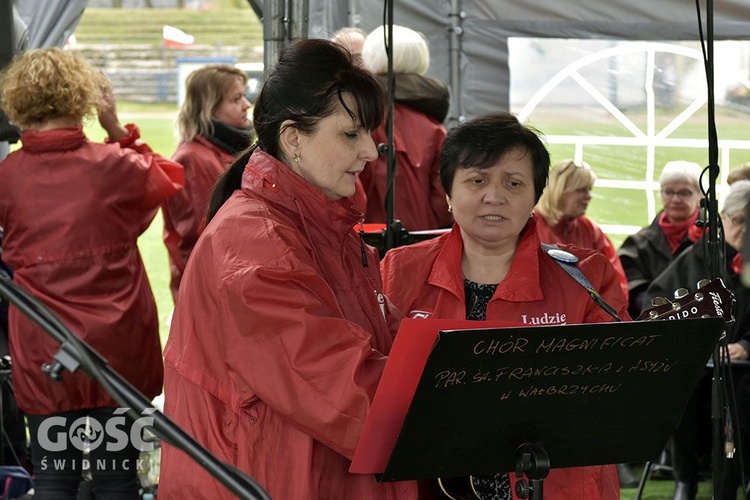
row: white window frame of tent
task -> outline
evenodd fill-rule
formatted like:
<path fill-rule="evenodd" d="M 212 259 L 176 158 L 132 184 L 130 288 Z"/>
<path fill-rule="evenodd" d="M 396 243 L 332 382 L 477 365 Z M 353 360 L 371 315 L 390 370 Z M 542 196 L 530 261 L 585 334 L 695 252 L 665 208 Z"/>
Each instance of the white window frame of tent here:
<path fill-rule="evenodd" d="M 572 79 L 630 132 L 632 136 L 554 135 L 544 135 L 549 144 L 571 145 L 575 147 L 574 161 L 583 161 L 585 146 L 601 145 L 645 147 L 647 151 L 647 162 L 644 181 L 634 181 L 598 178 L 595 185 L 602 187 L 643 190 L 646 198 L 649 222 L 657 213 L 654 194 L 660 188 L 655 175 L 655 152 L 657 147 L 688 148 L 708 149 L 708 139 L 680 138 L 671 137 L 672 133 L 707 103 L 707 94 L 699 95 L 665 127 L 657 131 L 655 96 L 653 87 L 656 56 L 656 52 L 666 52 L 703 61 L 702 53 L 698 50 L 673 44 L 653 42 L 636 42 L 616 46 L 587 55 L 570 64 L 556 74 L 542 86 L 518 113 L 519 121 L 525 122 L 537 106 L 559 85 L 568 78 Z M 584 67 L 610 57 L 645 52 L 647 59 L 645 88 L 647 112 L 646 131 L 642 130 L 625 115 L 615 104 L 592 85 L 579 71 Z M 750 150 L 750 141 L 736 140 L 718 139 L 719 165 L 731 165 L 731 150 Z M 607 234 L 630 235 L 639 230 L 640 226 L 601 224 L 602 230 Z M 729 169 L 721 168 L 717 197 L 727 193 L 726 181 Z"/>

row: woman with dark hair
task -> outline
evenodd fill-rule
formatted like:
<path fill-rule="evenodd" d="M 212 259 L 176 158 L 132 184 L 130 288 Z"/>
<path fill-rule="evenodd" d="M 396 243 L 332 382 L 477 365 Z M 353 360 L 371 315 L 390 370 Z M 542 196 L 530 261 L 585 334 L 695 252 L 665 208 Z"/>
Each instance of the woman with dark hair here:
<path fill-rule="evenodd" d="M 444 142 L 440 162 L 440 178 L 455 220 L 451 232 L 435 239 L 390 250 L 383 259 L 382 270 L 386 294 L 409 317 L 445 319 L 502 320 L 532 325 L 539 324 L 542 317 L 555 319 L 552 325 L 609 322 L 614 319 L 593 302 L 585 289 L 573 280 L 541 247 L 532 211 L 547 183 L 550 161 L 548 152 L 535 131 L 523 125 L 510 113 L 497 113 L 476 118 L 452 129 Z M 620 500 L 617 472 L 613 465 L 551 470 L 545 481 L 543 498 L 553 500 Z M 605 256 L 595 250 L 559 245 L 577 258 L 577 266 L 622 319 L 628 319 L 626 300 L 619 285 L 616 272 Z M 514 474 L 475 477 L 474 488 L 481 498 L 510 499 L 516 479 Z"/>
<path fill-rule="evenodd" d="M 217 457 L 254 477 L 274 499 L 417 498 L 414 482 L 378 484 L 373 476 L 349 474 L 348 469 L 401 315 L 384 297 L 375 250 L 364 245 L 354 228 L 363 218 L 350 202 L 359 172 L 378 154 L 370 133 L 383 118 L 385 96 L 382 86 L 371 74 L 354 63 L 350 54 L 331 41 L 301 40 L 284 50 L 256 100 L 253 118 L 258 141 L 220 177 L 209 204 L 208 223 L 188 262 L 165 353 L 165 412 Z M 229 492 L 183 454 L 166 445 L 162 456 L 159 498 L 230 498 Z"/>
<path fill-rule="evenodd" d="M 233 66 L 225 64 L 211 64 L 193 71 L 186 80 L 185 97 L 177 118 L 177 131 L 180 143 L 172 159 L 185 168 L 185 189 L 165 202 L 163 206 L 164 224 L 164 240 L 169 253 L 172 295 L 176 303 L 180 283 L 187 260 L 204 226 L 209 197 L 216 181 L 238 154 L 248 148 L 251 142 L 252 128 L 247 114 L 250 104 L 245 97 L 246 76 L 244 72 Z"/>

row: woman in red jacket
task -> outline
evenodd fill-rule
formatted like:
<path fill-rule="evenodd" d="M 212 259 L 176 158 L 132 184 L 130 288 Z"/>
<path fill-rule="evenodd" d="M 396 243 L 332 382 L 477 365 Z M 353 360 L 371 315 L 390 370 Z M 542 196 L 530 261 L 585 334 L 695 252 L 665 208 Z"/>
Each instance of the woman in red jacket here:
<path fill-rule="evenodd" d="M 394 126 L 393 136 L 396 160 L 395 187 L 395 218 L 400 220 L 407 231 L 427 230 L 447 227 L 453 222 L 447 208 L 444 191 L 438 179 L 438 166 L 441 146 L 447 132 L 442 124 L 447 114 L 450 102 L 448 88 L 442 83 L 425 75 L 429 66 L 430 59 L 428 46 L 422 35 L 411 29 L 400 26 L 393 26 L 393 69 L 395 73 L 396 91 L 394 98 L 393 120 Z M 386 223 L 385 199 L 388 179 L 385 155 L 380 155 L 370 163 L 360 177 L 363 192 L 366 197 L 365 222 Z M 363 65 L 375 74 L 385 84 L 388 71 L 388 62 L 384 40 L 384 29 L 381 25 L 367 36 L 362 51 Z M 385 123 L 373 132 L 373 138 L 376 144 L 387 143 Z"/>
<path fill-rule="evenodd" d="M 163 204 L 164 227 L 164 239 L 169 255 L 171 278 L 170 285 L 173 297 L 176 303 L 180 283 L 187 260 L 203 228 L 210 194 L 216 181 L 238 154 L 247 148 L 251 142 L 252 129 L 247 114 L 250 104 L 245 97 L 246 74 L 232 65 L 217 64 L 204 66 L 192 72 L 186 80 L 185 99 L 178 114 L 177 125 L 180 143 L 172 159 L 185 168 L 185 189 L 170 198 Z"/>
<path fill-rule="evenodd" d="M 592 301 L 584 288 L 577 283 L 541 248 L 532 211 L 546 184 L 549 170 L 549 154 L 534 131 L 522 125 L 510 113 L 498 113 L 477 118 L 451 129 L 444 143 L 440 165 L 440 177 L 456 222 L 451 232 L 435 239 L 390 250 L 383 260 L 382 269 L 386 295 L 409 317 L 455 318 L 478 320 L 501 320 L 537 325 L 552 318 L 555 325 L 614 321 L 612 317 Z M 545 480 L 544 497 L 549 500 L 620 500 L 617 472 L 613 465 L 552 470 Z M 625 298 L 619 286 L 616 273 L 606 257 L 596 251 L 560 245 L 578 257 L 578 267 L 620 317 L 628 319 Z M 510 499 L 515 477 L 500 474 L 481 479 L 482 498 Z"/>
<path fill-rule="evenodd" d="M 605 255 L 617 272 L 619 282 L 625 296 L 628 297 L 628 281 L 615 247 L 610 239 L 601 229 L 597 223 L 585 215 L 589 204 L 592 198 L 591 193 L 597 176 L 587 162 L 577 163 L 569 159 L 556 163 L 551 170 L 548 184 L 535 209 L 538 236 L 541 242 L 549 244 L 563 243 L 596 250 Z M 638 480 L 627 464 L 617 464 L 621 487 L 636 487 Z"/>
<path fill-rule="evenodd" d="M 349 53 L 331 41 L 308 39 L 289 45 L 268 77 L 254 106 L 254 124 L 259 142 L 222 175 L 214 191 L 208 213 L 209 221 L 188 262 L 165 351 L 165 412 L 220 459 L 253 476 L 272 498 L 288 500 L 343 499 L 415 499 L 417 490 L 413 482 L 378 484 L 372 475 L 349 474 L 348 470 L 401 316 L 382 295 L 377 253 L 364 245 L 354 228 L 363 218 L 350 201 L 358 174 L 378 154 L 370 133 L 382 121 L 385 96 L 381 85 L 371 74 L 354 63 Z M 158 497 L 166 499 L 203 498 L 230 498 L 230 492 L 177 449 L 164 446 Z"/>
<path fill-rule="evenodd" d="M 156 306 L 136 243 L 137 238 L 149 226 L 160 204 L 183 184 L 182 167 L 153 153 L 141 140 L 136 126 L 119 124 L 110 87 L 104 76 L 73 54 L 57 48 L 31 50 L 12 62 L 0 82 L 3 108 L 12 122 L 22 129 L 22 147 L 0 163 L 0 226 L 4 227 L 3 258 L 14 271 L 14 280 L 49 307 L 64 323 L 106 359 L 110 366 L 151 399 L 161 392 L 163 372 Z M 35 498 L 74 499 L 80 482 L 84 447 L 90 447 L 89 461 L 97 498 L 138 499 L 137 462 L 139 447 L 111 431 L 111 424 L 128 433 L 122 410 L 99 384 L 80 372 L 64 374 L 61 382 L 53 381 L 39 369 L 43 363 L 50 363 L 60 346 L 17 309 L 10 308 L 9 327 L 13 383 L 19 407 L 27 414 L 35 479 Z M 99 107 L 99 122 L 108 133 L 108 144 L 90 143 L 82 131 L 82 120 Z"/>
<path fill-rule="evenodd" d="M 613 243 L 596 222 L 585 216 L 588 205 L 591 200 L 591 193 L 597 176 L 586 162 L 577 163 L 572 160 L 563 160 L 552 167 L 548 184 L 535 209 L 537 217 L 537 231 L 542 242 L 550 244 L 563 243 L 596 250 L 604 254 L 610 261 L 618 274 L 618 278 L 624 294 L 628 294 L 627 278 Z"/>

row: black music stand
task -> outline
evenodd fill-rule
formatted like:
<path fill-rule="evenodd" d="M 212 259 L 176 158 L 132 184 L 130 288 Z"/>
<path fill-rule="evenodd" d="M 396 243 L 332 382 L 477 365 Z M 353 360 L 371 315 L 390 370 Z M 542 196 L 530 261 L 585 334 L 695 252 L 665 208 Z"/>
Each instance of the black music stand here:
<path fill-rule="evenodd" d="M 545 471 L 533 470 L 537 460 L 543 470 L 546 453 L 549 467 L 556 468 L 648 461 L 659 455 L 676 425 L 725 327 L 721 317 L 670 321 L 645 321 L 599 324 L 440 331 L 427 361 L 380 481 L 412 480 L 517 471 L 532 480 L 532 498 L 540 498 Z M 396 344 L 390 357 L 410 354 L 397 352 Z"/>

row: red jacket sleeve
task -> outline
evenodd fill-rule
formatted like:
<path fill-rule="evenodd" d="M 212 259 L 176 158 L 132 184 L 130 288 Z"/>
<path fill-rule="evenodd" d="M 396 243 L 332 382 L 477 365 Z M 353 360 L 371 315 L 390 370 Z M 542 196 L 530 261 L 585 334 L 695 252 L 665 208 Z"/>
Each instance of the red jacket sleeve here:
<path fill-rule="evenodd" d="M 115 142 L 122 147 L 137 153 L 133 161 L 138 167 L 148 172 L 142 204 L 154 209 L 170 196 L 184 187 L 184 171 L 181 165 L 153 152 L 151 148 L 140 139 L 140 129 L 134 124 L 126 124 L 129 135 Z M 108 138 L 105 142 L 112 143 Z"/>
<path fill-rule="evenodd" d="M 223 326 L 231 341 L 221 347 L 230 370 L 242 379 L 237 384 L 246 388 L 266 404 L 312 437 L 346 457 L 352 457 L 387 357 L 373 348 L 371 333 L 343 317 L 329 285 L 303 253 L 280 248 L 274 262 L 237 271 L 220 286 L 220 299 L 221 316 L 226 319 Z"/>
<path fill-rule="evenodd" d="M 228 153 L 226 159 L 211 149 L 193 141 L 179 146 L 172 160 L 184 166 L 185 188 L 168 199 L 162 206 L 164 218 L 164 241 L 168 250 L 172 277 L 171 284 L 173 296 L 176 299 L 183 273 L 189 257 L 205 225 L 205 216 L 213 186 L 230 161 Z"/>
<path fill-rule="evenodd" d="M 448 211 L 448 207 L 446 195 L 439 177 L 439 166 L 440 154 L 436 153 L 434 158 L 434 162 L 430 169 L 431 175 L 430 198 L 430 205 L 436 220 L 438 228 L 443 228 L 450 227 L 453 222 L 452 214 Z M 436 132 L 437 140 L 439 146 L 438 150 L 441 148 L 446 136 L 446 130 L 441 124 Z"/>
<path fill-rule="evenodd" d="M 626 297 L 628 296 L 628 286 L 627 277 L 621 262 L 617 253 L 617 251 L 610 239 L 606 235 L 602 233 L 602 246 L 601 251 L 609 260 L 616 272 L 619 283 Z"/>

